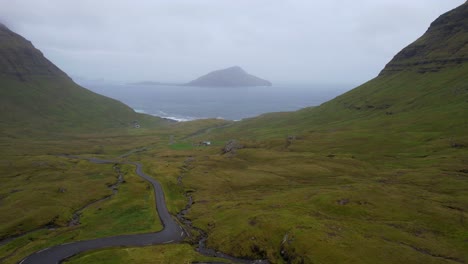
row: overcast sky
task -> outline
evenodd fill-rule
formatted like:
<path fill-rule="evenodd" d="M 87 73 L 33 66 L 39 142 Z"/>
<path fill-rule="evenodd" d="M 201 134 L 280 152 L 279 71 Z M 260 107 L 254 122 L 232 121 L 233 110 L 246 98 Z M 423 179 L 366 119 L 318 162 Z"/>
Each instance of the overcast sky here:
<path fill-rule="evenodd" d="M 113 0 L 83 0 L 75 1 L 53 0 L 0 0 L 0 20 L 13 30 L 27 38 L 51 60 L 70 75 L 96 79 L 103 78 L 109 80 L 134 81 L 147 80 L 184 82 L 213 70 L 238 65 L 253 74 L 277 83 L 291 82 L 302 83 L 347 83 L 358 84 L 374 77 L 397 52 L 423 34 L 431 22 L 443 13 L 462 4 L 465 0 L 324 0 L 320 1 L 304 0 L 146 0 L 133 1 Z"/>

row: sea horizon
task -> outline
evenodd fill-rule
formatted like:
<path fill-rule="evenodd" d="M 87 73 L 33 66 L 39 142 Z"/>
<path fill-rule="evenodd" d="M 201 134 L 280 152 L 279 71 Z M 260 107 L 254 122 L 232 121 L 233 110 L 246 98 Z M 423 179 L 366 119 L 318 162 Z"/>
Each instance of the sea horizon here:
<path fill-rule="evenodd" d="M 266 113 L 277 112 L 290 112 L 308 107 L 317 106 L 355 87 L 353 84 L 281 84 L 268 87 L 200 87 L 165 85 L 143 85 L 124 83 L 100 82 L 81 82 L 80 85 L 94 92 L 120 101 L 126 104 L 136 112 L 173 120 L 179 122 L 191 121 L 201 119 L 221 119 L 235 121 L 258 116 Z"/>

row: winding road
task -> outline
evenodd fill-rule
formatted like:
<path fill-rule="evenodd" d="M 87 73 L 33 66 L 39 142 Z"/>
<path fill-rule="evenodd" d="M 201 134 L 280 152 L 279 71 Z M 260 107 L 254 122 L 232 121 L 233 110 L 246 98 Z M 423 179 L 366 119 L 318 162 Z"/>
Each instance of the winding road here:
<path fill-rule="evenodd" d="M 19 262 L 19 264 L 56 264 L 79 253 L 90 250 L 121 246 L 128 247 L 133 247 L 173 243 L 180 242 L 184 239 L 186 235 L 183 229 L 173 218 L 168 211 L 165 201 L 164 193 L 162 187 L 159 182 L 144 173 L 140 163 L 120 163 L 135 165 L 137 174 L 152 184 L 155 198 L 156 208 L 163 226 L 163 230 L 159 232 L 149 233 L 144 234 L 126 235 L 115 236 L 90 240 L 73 242 L 43 249 L 32 254 Z M 87 158 L 91 162 L 101 164 L 114 164 L 119 162 L 91 158 Z M 79 157 L 66 156 L 70 158 L 77 158 Z"/>

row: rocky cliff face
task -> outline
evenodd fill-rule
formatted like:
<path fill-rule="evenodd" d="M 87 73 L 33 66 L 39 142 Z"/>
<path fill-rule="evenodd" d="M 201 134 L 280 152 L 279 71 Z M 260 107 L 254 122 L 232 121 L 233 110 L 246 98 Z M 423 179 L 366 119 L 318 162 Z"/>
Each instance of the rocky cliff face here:
<path fill-rule="evenodd" d="M 214 71 L 198 78 L 198 79 L 192 81 L 185 85 L 191 86 L 212 87 L 231 87 L 254 86 L 270 86 L 273 84 L 268 81 L 249 74 L 241 68 L 236 66 L 225 69 Z"/>
<path fill-rule="evenodd" d="M 426 33 L 420 38 L 397 54 L 386 66 L 379 75 L 386 75 L 406 70 L 410 70 L 417 71 L 421 73 L 430 72 L 436 72 L 444 68 L 449 67 L 468 62 L 468 1 L 466 3 L 455 9 L 441 16 L 431 24 Z"/>
<path fill-rule="evenodd" d="M 23 80 L 28 77 L 37 75 L 48 76 L 65 76 L 67 75 L 42 55 L 42 53 L 32 45 L 32 43 L 21 36 L 11 31 L 4 25 L 0 24 L 0 74 L 5 75 L 14 76 L 19 79 Z"/>

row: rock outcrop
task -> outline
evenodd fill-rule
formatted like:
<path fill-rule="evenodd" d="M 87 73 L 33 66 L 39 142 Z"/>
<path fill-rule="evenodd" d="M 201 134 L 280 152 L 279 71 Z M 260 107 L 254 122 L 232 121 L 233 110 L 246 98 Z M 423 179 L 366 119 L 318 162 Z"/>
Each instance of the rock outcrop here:
<path fill-rule="evenodd" d="M 232 140 L 234 139 L 230 140 L 229 140 L 222 149 L 222 154 L 228 154 L 235 155 L 238 149 L 240 149 L 244 148 L 244 146 L 236 140 Z"/>

